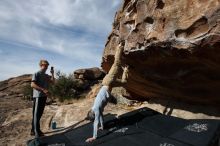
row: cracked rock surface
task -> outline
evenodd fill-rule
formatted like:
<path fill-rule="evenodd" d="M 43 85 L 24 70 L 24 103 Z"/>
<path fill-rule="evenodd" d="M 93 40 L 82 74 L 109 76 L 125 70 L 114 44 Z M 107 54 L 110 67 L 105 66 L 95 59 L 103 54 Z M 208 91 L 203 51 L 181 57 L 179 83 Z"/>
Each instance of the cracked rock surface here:
<path fill-rule="evenodd" d="M 220 105 L 220 18 L 220 0 L 211 0 L 207 1 L 203 0 L 130 0 L 125 0 L 120 10 L 116 13 L 113 25 L 113 29 L 107 40 L 103 54 L 102 67 L 106 72 L 108 72 L 114 60 L 115 49 L 118 44 L 119 39 L 125 40 L 125 45 L 123 55 L 123 64 L 128 64 L 130 73 L 126 88 L 132 96 L 130 98 L 141 100 L 145 100 L 149 98 L 156 98 L 181 101 L 200 104 Z"/>

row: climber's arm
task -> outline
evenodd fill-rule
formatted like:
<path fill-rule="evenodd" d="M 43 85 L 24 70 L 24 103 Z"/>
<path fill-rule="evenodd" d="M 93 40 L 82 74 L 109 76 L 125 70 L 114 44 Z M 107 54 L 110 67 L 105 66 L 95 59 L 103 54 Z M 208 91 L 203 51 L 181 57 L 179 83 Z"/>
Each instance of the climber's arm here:
<path fill-rule="evenodd" d="M 104 78 L 102 82 L 103 85 L 107 85 L 107 86 L 111 84 L 116 81 L 117 77 L 119 73 L 119 70 L 121 66 L 121 58 L 123 51 L 123 46 L 120 44 L 121 45 L 117 46 L 115 55 L 115 59 L 113 64 L 110 69 L 108 73 Z"/>
<path fill-rule="evenodd" d="M 118 71 L 121 65 L 121 58 L 123 51 L 123 46 L 119 45 L 120 46 L 117 46 L 114 58 L 114 62 L 111 68 L 108 73 L 108 74 L 112 75 L 117 76 Z"/>

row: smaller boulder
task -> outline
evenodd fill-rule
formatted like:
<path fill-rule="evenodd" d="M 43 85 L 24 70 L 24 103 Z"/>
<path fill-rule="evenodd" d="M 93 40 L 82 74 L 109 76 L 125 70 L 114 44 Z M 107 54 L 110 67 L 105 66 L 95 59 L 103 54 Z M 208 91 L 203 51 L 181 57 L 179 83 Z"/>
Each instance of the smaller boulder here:
<path fill-rule="evenodd" d="M 79 69 L 75 71 L 74 72 L 74 76 L 76 79 L 91 80 L 98 80 L 103 78 L 105 74 L 100 68 L 96 67 L 92 68 L 82 69 Z"/>

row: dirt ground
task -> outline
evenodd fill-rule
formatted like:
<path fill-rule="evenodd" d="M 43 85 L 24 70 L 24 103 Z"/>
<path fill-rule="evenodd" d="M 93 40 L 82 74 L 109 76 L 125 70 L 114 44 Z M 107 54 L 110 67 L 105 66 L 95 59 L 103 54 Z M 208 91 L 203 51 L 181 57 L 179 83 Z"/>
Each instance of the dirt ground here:
<path fill-rule="evenodd" d="M 26 141 L 35 137 L 31 136 L 30 135 L 31 124 L 32 114 L 32 101 L 26 101 L 22 100 L 18 97 L 10 97 L 6 98 L 0 98 L 0 116 L 1 114 L 0 123 L 1 126 L 0 131 L 0 146 L 21 146 L 26 145 Z M 52 120 L 56 120 L 58 131 L 61 132 L 66 128 L 83 120 L 91 107 L 94 99 L 82 99 L 80 100 L 74 100 L 72 104 L 62 105 L 47 105 L 41 120 L 41 128 L 43 132 L 47 135 L 55 134 L 55 131 L 51 130 L 50 126 Z M 105 113 L 110 113 L 120 115 L 133 109 L 131 108 L 123 109 L 122 107 L 109 104 L 106 108 Z M 88 121 L 85 121 L 76 126 L 76 127 L 86 123 Z"/>

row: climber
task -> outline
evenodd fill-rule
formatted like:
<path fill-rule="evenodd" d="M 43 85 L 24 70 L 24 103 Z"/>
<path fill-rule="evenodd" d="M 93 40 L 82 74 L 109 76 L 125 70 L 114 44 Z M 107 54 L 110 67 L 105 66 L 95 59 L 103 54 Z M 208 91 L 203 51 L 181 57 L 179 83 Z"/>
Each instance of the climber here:
<path fill-rule="evenodd" d="M 97 139 L 97 132 L 98 130 L 102 130 L 104 129 L 103 120 L 103 113 L 104 109 L 108 102 L 110 98 L 111 94 L 112 87 L 121 86 L 122 86 L 127 82 L 128 74 L 128 66 L 123 67 L 123 72 L 122 79 L 117 79 L 118 73 L 119 75 L 119 70 L 121 67 L 121 58 L 124 46 L 121 42 L 117 48 L 115 55 L 115 59 L 113 64 L 109 72 L 105 77 L 102 82 L 102 86 L 97 95 L 95 99 L 94 104 L 92 108 L 88 113 L 88 117 L 89 116 L 91 120 L 94 120 L 93 127 L 93 137 L 87 139 L 86 142 L 91 142 Z M 98 129 L 98 125 L 100 122 L 101 127 Z"/>

